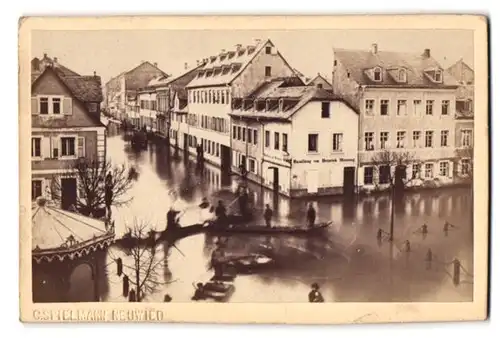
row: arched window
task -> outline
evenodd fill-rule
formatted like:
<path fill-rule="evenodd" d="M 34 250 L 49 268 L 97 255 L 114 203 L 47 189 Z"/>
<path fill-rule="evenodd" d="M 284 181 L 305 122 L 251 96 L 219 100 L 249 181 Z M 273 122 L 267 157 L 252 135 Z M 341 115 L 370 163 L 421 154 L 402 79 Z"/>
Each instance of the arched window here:
<path fill-rule="evenodd" d="M 374 70 L 374 80 L 377 81 L 381 81 L 382 79 L 382 72 L 380 68 L 378 67 L 377 66 Z"/>

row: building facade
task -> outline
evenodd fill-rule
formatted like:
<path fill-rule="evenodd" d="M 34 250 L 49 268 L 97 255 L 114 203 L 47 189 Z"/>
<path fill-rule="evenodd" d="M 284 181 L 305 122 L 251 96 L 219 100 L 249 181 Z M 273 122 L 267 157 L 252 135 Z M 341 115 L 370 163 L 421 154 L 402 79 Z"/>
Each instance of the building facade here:
<path fill-rule="evenodd" d="M 31 109 L 32 123 L 31 151 L 32 159 L 32 199 L 42 196 L 51 197 L 55 185 L 60 188 L 61 208 L 66 209 L 75 204 L 79 195 L 77 178 L 71 175 L 75 161 L 85 159 L 98 165 L 104 162 L 106 157 L 106 136 L 105 127 L 100 121 L 100 106 L 102 99 L 101 81 L 99 76 L 82 76 L 72 72 L 68 72 L 57 64 L 48 64 L 42 67 L 35 61 L 32 65 Z"/>
<path fill-rule="evenodd" d="M 334 49 L 333 79 L 332 84 L 334 93 L 342 97 L 360 111 L 358 153 L 358 172 L 357 183 L 359 191 L 370 191 L 388 188 L 393 182 L 395 167 L 400 164 L 405 167 L 403 176 L 407 186 L 419 186 L 424 185 L 439 186 L 453 183 L 455 148 L 455 106 L 457 81 L 449 74 L 432 58 L 427 48 L 421 55 L 395 52 L 380 51 L 375 43 L 370 50 L 356 50 Z"/>
<path fill-rule="evenodd" d="M 109 112 L 115 117 L 121 119 L 126 119 L 132 115 L 137 118 L 136 114 L 137 110 L 133 109 L 129 110 L 131 107 L 130 101 L 134 102 L 138 102 L 137 98 L 138 90 L 146 87 L 152 79 L 162 76 L 169 76 L 158 68 L 157 64 L 146 61 L 134 68 L 128 71 L 120 73 L 119 75 L 109 80 L 105 85 L 104 94 L 105 92 L 105 105 Z"/>
<path fill-rule="evenodd" d="M 237 45 L 235 49 L 230 51 L 223 50 L 217 55 L 212 56 L 204 60 L 204 65 L 199 70 L 196 77 L 187 85 L 188 109 L 186 121 L 188 132 L 178 144 L 194 153 L 196 145 L 201 145 L 204 150 L 204 159 L 220 167 L 227 174 L 231 169 L 231 142 L 230 137 L 231 127 L 229 115 L 231 113 L 233 100 L 245 98 L 258 86 L 274 78 L 292 76 L 294 71 L 278 51 L 270 40 L 262 41 L 256 39 L 256 43 L 248 46 Z"/>
<path fill-rule="evenodd" d="M 286 196 L 293 197 L 344 194 L 353 195 L 355 191 L 355 182 L 357 162 L 357 138 L 358 113 L 347 103 L 327 90 L 311 86 L 301 85 L 295 86 L 286 81 L 275 80 L 260 88 L 258 92 L 250 97 L 235 103 L 231 118 L 232 131 L 231 137 L 233 156 L 233 169 L 238 170 L 243 167 L 248 173 L 247 178 Z"/>

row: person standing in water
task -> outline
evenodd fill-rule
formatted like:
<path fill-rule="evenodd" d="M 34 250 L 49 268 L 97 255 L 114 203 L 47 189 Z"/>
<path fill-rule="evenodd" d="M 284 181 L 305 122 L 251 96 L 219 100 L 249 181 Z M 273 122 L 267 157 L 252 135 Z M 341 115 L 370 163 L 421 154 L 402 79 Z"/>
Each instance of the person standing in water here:
<path fill-rule="evenodd" d="M 310 228 L 314 227 L 316 216 L 316 212 L 314 208 L 312 203 L 310 203 L 307 212 L 307 219 L 308 225 Z"/>
<path fill-rule="evenodd" d="M 273 213 L 273 212 L 270 207 L 269 204 L 266 204 L 266 207 L 264 213 L 264 217 L 266 224 L 267 227 L 271 227 L 271 220 Z"/>

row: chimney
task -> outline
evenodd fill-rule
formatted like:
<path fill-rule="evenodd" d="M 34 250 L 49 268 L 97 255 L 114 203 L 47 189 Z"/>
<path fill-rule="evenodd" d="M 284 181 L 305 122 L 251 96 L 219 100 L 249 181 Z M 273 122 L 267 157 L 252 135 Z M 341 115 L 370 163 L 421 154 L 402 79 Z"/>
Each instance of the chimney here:
<path fill-rule="evenodd" d="M 47 58 L 47 53 L 44 53 L 44 58 Z"/>
<path fill-rule="evenodd" d="M 96 77 L 97 75 L 96 76 L 96 71 L 93 71 L 93 76 Z"/>
<path fill-rule="evenodd" d="M 238 51 L 242 48 L 242 44 L 236 44 L 235 47 L 236 47 L 236 51 Z"/>
<path fill-rule="evenodd" d="M 188 68 L 188 64 L 186 61 L 184 64 L 184 69 L 187 70 Z"/>
<path fill-rule="evenodd" d="M 157 62 L 154 62 L 154 66 L 157 67 L 158 66 Z"/>
<path fill-rule="evenodd" d="M 56 57 L 54 57 L 53 60 L 56 65 L 58 62 L 58 58 Z"/>
<path fill-rule="evenodd" d="M 424 49 L 424 53 L 421 55 L 425 58 L 430 58 L 430 49 Z"/>
<path fill-rule="evenodd" d="M 257 44 L 261 43 L 261 39 L 254 39 L 256 45 L 259 45 Z"/>
<path fill-rule="evenodd" d="M 371 47 L 371 51 L 373 54 L 377 54 L 378 52 L 378 45 L 375 43 L 373 43 Z"/>

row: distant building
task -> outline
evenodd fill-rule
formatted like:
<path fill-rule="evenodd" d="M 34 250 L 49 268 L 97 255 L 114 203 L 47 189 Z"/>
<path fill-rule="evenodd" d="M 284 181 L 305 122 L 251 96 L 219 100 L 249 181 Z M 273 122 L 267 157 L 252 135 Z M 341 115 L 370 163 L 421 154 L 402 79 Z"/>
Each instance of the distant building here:
<path fill-rule="evenodd" d="M 245 99 L 233 99 L 231 146 L 233 151 L 233 170 L 241 167 L 248 171 L 248 178 L 279 193 L 290 197 L 344 194 L 355 194 L 355 176 L 357 163 L 358 113 L 346 102 L 325 89 L 304 85 L 300 79 L 293 77 L 273 80 L 261 86 Z"/>
<path fill-rule="evenodd" d="M 85 158 L 94 162 L 101 163 L 105 161 L 106 151 L 106 140 L 105 127 L 100 121 L 100 105 L 103 100 L 100 77 L 95 74 L 90 76 L 82 76 L 58 63 L 57 58 L 51 59 L 46 56 L 41 60 L 36 58 L 32 60 L 31 108 L 32 124 L 32 143 L 31 147 L 32 167 L 32 198 L 34 199 L 45 194 L 52 189 L 55 180 L 59 180 L 58 185 L 61 189 L 61 208 L 66 209 L 75 204 L 79 195 L 77 178 L 68 174 L 75 160 Z M 65 172 L 64 178 L 58 176 Z"/>
<path fill-rule="evenodd" d="M 417 186 L 422 184 L 439 185 L 452 183 L 453 179 L 455 151 L 455 128 L 454 124 L 456 91 L 459 83 L 433 59 L 429 49 L 420 54 L 379 51 L 377 45 L 373 44 L 371 50 L 356 50 L 334 49 L 333 80 L 332 84 L 334 93 L 344 98 L 360 111 L 359 138 L 359 157 L 358 186 L 363 190 L 386 189 L 397 162 L 404 157 L 403 163 L 408 184 Z M 390 154 L 390 161 L 379 161 L 384 154 Z"/>
<path fill-rule="evenodd" d="M 122 73 L 108 81 L 105 85 L 104 93 L 105 97 L 105 107 L 117 118 L 123 119 L 132 114 L 127 111 L 127 106 L 135 108 L 136 104 L 128 104 L 128 102 L 137 102 L 138 89 L 145 88 L 152 79 L 161 76 L 169 76 L 158 68 L 156 63 L 153 64 L 147 61 L 146 61 L 131 70 Z"/>
<path fill-rule="evenodd" d="M 204 158 L 208 161 L 220 166 L 223 173 L 229 173 L 231 165 L 230 132 L 230 121 L 229 116 L 233 100 L 244 98 L 259 85 L 278 77 L 288 77 L 294 75 L 294 71 L 270 40 L 256 40 L 255 44 L 245 46 L 237 45 L 235 49 L 230 51 L 222 50 L 218 55 L 214 55 L 204 60 L 205 65 L 199 69 L 196 77 L 187 85 L 188 103 L 188 114 L 186 119 L 189 130 L 178 143 L 193 154 L 197 145 L 201 145 L 204 150 Z"/>
<path fill-rule="evenodd" d="M 314 86 L 318 88 L 327 90 L 329 91 L 333 91 L 333 87 L 331 83 L 324 77 L 318 73 L 316 77 L 309 81 L 307 83 L 308 86 Z"/>
<path fill-rule="evenodd" d="M 460 59 L 454 64 L 448 68 L 447 69 L 447 70 L 460 84 L 465 85 L 473 85 L 474 83 L 474 70 L 467 64 L 462 60 L 464 59 Z"/>

